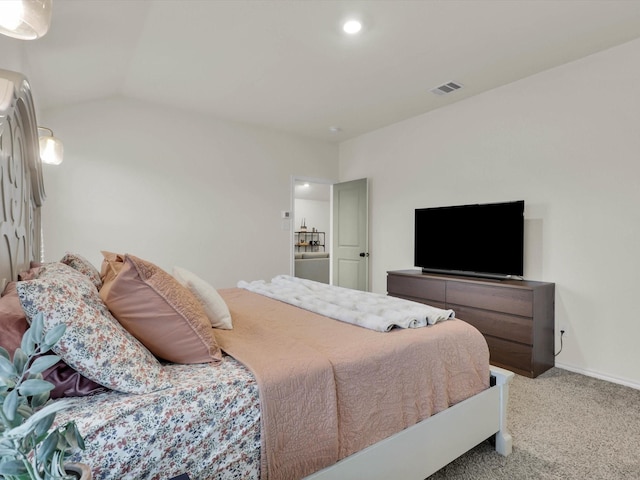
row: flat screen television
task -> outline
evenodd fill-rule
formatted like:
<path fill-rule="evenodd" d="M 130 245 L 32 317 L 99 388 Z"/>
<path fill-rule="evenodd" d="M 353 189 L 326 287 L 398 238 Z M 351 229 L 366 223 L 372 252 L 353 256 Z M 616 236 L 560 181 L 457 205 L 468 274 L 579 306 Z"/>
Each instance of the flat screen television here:
<path fill-rule="evenodd" d="M 465 205 L 415 209 L 415 233 L 414 254 L 415 266 L 422 268 L 423 272 L 449 273 L 494 278 L 523 277 L 524 231 L 524 200 L 498 203 Z"/>

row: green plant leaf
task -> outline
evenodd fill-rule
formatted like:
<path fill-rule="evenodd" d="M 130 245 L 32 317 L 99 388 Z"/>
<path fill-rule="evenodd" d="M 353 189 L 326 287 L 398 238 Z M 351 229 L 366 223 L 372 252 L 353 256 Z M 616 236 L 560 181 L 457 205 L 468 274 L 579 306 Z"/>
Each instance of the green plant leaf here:
<path fill-rule="evenodd" d="M 67 435 L 71 436 L 74 441 L 69 441 L 69 443 L 72 447 L 77 448 L 81 450 L 85 450 L 84 439 L 81 434 L 75 422 L 70 422 L 69 425 L 71 428 L 67 431 Z"/>
<path fill-rule="evenodd" d="M 52 383 L 44 380 L 30 379 L 25 381 L 17 388 L 21 396 L 31 396 L 41 394 L 53 390 L 54 386 Z"/>
<path fill-rule="evenodd" d="M 58 324 L 46 333 L 44 339 L 40 347 L 44 349 L 46 346 L 46 352 L 54 345 L 58 342 L 63 335 L 66 329 L 66 325 L 62 324 Z M 44 354 L 45 350 L 41 350 Z"/>
<path fill-rule="evenodd" d="M 35 341 L 40 343 L 43 339 L 44 329 L 44 316 L 42 312 L 38 312 L 32 319 L 30 328 L 33 332 L 32 334 Z"/>
<path fill-rule="evenodd" d="M 33 332 L 30 327 L 22 336 L 21 344 L 20 349 L 28 356 L 34 355 L 37 343 L 33 336 Z"/>
<path fill-rule="evenodd" d="M 9 447 L 0 445 L 0 457 L 2 458 L 13 457 L 18 454 L 18 450 L 12 447 Z"/>
<path fill-rule="evenodd" d="M 27 355 L 23 352 L 21 348 L 17 348 L 14 353 L 13 359 L 13 363 L 18 374 L 21 374 L 24 370 L 27 363 L 28 359 Z"/>
<path fill-rule="evenodd" d="M 10 389 L 14 389 L 13 388 L 15 384 L 14 378 L 13 378 L 6 376 L 0 374 L 0 391 L 3 392 Z"/>
<path fill-rule="evenodd" d="M 12 439 L 17 438 L 22 438 L 35 429 L 35 425 L 43 418 L 52 413 L 57 412 L 70 406 L 70 401 L 63 399 L 55 402 L 51 403 L 36 411 L 26 420 L 21 424 L 13 428 L 9 431 L 4 432 L 4 437 Z"/>
<path fill-rule="evenodd" d="M 46 404 L 50 397 L 50 395 L 48 391 L 47 392 L 43 392 L 43 393 L 32 396 L 31 401 L 31 406 L 35 409 L 41 407 Z"/>
<path fill-rule="evenodd" d="M 3 356 L 0 356 L 0 374 L 3 378 L 8 377 L 16 376 L 17 372 L 14 364 Z"/>
<path fill-rule="evenodd" d="M 37 425 L 36 424 L 35 433 L 38 437 L 47 433 L 51 427 L 55 419 L 56 414 L 53 413 L 43 418 Z"/>
<path fill-rule="evenodd" d="M 66 476 L 67 474 L 63 464 L 64 462 L 64 456 L 59 449 L 60 448 L 58 445 L 58 450 L 54 451 L 51 456 L 48 466 L 45 463 L 45 480 L 54 479 L 71 478 Z"/>
<path fill-rule="evenodd" d="M 18 390 L 12 390 L 5 398 L 2 406 L 3 412 L 6 417 L 9 421 L 13 421 L 15 417 L 19 401 L 18 394 Z"/>
<path fill-rule="evenodd" d="M 58 446 L 60 434 L 56 429 L 47 436 L 41 444 L 37 452 L 36 458 L 37 458 L 39 462 L 43 463 L 52 456 Z"/>
<path fill-rule="evenodd" d="M 57 363 L 60 359 L 60 357 L 56 355 L 47 355 L 36 358 L 35 360 L 31 365 L 29 369 L 29 373 L 36 374 L 44 372 L 44 371 Z"/>
<path fill-rule="evenodd" d="M 28 473 L 26 467 L 22 461 L 18 460 L 11 460 L 0 463 L 0 475 L 6 476 L 7 475 L 23 475 Z"/>
<path fill-rule="evenodd" d="M 24 403 L 18 406 L 17 411 L 18 414 L 25 419 L 30 417 L 33 413 L 33 410 L 28 404 Z"/>
<path fill-rule="evenodd" d="M 10 360 L 10 356 L 8 351 L 3 347 L 0 346 L 0 356 L 4 357 L 6 360 Z"/>
<path fill-rule="evenodd" d="M 84 440 L 77 427 L 76 423 L 73 421 L 68 423 L 65 427 L 65 437 L 67 441 L 72 448 L 78 448 L 85 451 L 85 445 Z"/>

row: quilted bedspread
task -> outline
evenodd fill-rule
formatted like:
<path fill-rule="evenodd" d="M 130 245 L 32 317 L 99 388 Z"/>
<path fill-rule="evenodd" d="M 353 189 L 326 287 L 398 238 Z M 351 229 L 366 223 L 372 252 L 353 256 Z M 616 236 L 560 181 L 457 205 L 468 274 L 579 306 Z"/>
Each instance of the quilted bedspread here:
<path fill-rule="evenodd" d="M 216 337 L 222 349 L 247 366 L 255 375 L 259 386 L 262 417 L 262 480 L 298 479 L 316 471 L 426 418 L 487 388 L 489 384 L 489 352 L 484 338 L 474 327 L 460 320 L 452 319 L 419 329 L 399 329 L 383 333 L 340 322 L 243 289 L 220 290 L 231 312 L 234 329 L 216 332 Z"/>

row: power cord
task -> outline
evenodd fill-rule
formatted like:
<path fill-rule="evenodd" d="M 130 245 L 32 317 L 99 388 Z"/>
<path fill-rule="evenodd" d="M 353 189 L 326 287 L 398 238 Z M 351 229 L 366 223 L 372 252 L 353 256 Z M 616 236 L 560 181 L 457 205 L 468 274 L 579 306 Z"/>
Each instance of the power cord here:
<path fill-rule="evenodd" d="M 560 330 L 560 350 L 556 353 L 553 355 L 556 356 L 560 354 L 563 348 L 563 336 L 565 332 L 565 330 Z"/>

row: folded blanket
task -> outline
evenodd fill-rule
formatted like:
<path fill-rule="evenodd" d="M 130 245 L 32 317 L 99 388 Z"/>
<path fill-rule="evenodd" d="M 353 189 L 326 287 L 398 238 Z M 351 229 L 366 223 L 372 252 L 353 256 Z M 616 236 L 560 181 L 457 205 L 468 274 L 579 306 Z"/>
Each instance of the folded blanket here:
<path fill-rule="evenodd" d="M 416 328 L 434 324 L 439 321 L 455 317 L 453 310 L 444 310 L 423 304 L 385 295 L 339 287 L 286 275 L 280 275 L 267 282 L 261 280 L 250 282 L 242 281 L 238 282 L 238 287 L 338 320 L 385 333 L 395 327 L 406 328 Z"/>

